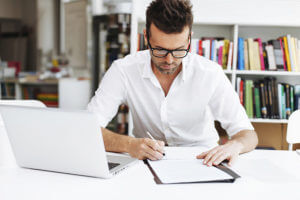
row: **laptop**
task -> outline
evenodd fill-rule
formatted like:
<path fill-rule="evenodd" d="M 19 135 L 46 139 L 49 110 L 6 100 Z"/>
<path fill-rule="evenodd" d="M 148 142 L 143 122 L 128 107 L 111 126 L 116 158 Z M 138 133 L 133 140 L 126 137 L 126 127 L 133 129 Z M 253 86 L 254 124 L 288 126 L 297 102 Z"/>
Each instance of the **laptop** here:
<path fill-rule="evenodd" d="M 87 111 L 71 111 L 54 108 L 42 108 L 4 105 L 0 105 L 0 111 L 17 163 L 20 167 L 79 175 L 103 178 L 110 178 L 136 162 L 136 159 L 124 154 L 119 154 L 107 153 L 105 150 L 100 126 L 97 122 L 97 118 L 95 114 Z"/>

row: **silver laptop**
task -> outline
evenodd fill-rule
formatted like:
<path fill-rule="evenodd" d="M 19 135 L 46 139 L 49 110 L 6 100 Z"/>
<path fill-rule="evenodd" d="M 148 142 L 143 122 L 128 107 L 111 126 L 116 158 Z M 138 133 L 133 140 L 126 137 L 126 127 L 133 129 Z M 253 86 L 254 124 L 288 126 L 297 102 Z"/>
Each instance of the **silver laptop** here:
<path fill-rule="evenodd" d="M 18 165 L 25 168 L 37 169 L 65 173 L 104 178 L 109 178 L 137 161 L 137 160 L 126 155 L 120 154 L 116 154 L 108 155 L 105 151 L 100 125 L 98 125 L 96 115 L 87 111 L 69 111 L 52 108 L 42 108 L 0 105 L 0 112 L 3 119 L 8 136 Z"/>

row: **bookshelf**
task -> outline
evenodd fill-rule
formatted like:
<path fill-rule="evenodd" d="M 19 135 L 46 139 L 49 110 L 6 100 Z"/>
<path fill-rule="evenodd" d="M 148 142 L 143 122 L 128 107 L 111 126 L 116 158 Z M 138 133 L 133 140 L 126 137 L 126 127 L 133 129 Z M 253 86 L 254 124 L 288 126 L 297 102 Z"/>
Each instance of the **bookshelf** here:
<path fill-rule="evenodd" d="M 267 77 L 275 77 L 277 81 L 287 83 L 293 85 L 300 84 L 300 72 L 274 71 L 261 71 L 237 70 L 238 46 L 238 37 L 249 38 L 261 38 L 263 42 L 289 34 L 300 39 L 300 13 L 295 11 L 300 7 L 300 2 L 279 0 L 275 2 L 270 0 L 261 1 L 255 0 L 247 2 L 243 2 L 236 0 L 232 0 L 228 3 L 221 0 L 203 1 L 191 0 L 193 6 L 194 22 L 192 30 L 193 34 L 192 38 L 211 37 L 223 37 L 233 42 L 233 58 L 232 69 L 223 70 L 231 82 L 234 89 L 236 89 L 237 77 L 248 79 L 258 80 Z M 276 149 L 284 149 L 286 145 L 284 140 L 288 119 L 266 119 L 258 118 L 250 120 L 256 129 L 262 141 L 266 141 L 262 133 L 267 131 L 272 132 L 276 132 L 281 141 L 277 143 Z M 131 53 L 137 52 L 137 43 L 138 33 L 141 33 L 145 27 L 145 12 L 151 0 L 137 1 L 139 0 L 133 0 L 133 11 L 131 21 Z M 129 129 L 131 130 L 132 123 L 129 121 Z M 272 145 L 267 142 L 262 145 Z M 272 129 L 276 126 L 276 130 Z"/>
<path fill-rule="evenodd" d="M 0 99 L 37 99 L 41 101 L 46 104 L 47 107 L 58 107 L 58 80 L 31 81 L 26 80 L 23 78 L 12 78 L 10 79 L 5 79 L 0 81 L 1 85 L 0 86 L 1 93 L 0 94 Z"/>

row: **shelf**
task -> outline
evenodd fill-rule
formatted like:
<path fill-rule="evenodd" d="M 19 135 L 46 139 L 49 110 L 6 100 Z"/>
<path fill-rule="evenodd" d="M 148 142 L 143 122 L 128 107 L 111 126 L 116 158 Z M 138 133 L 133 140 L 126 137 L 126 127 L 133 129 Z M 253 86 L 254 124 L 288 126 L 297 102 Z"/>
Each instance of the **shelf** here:
<path fill-rule="evenodd" d="M 232 74 L 234 72 L 231 70 L 223 70 L 225 74 Z"/>
<path fill-rule="evenodd" d="M 260 118 L 258 119 L 251 119 L 249 120 L 253 123 L 267 123 L 282 124 L 287 124 L 288 122 L 288 120 L 286 119 L 264 119 Z"/>
<path fill-rule="evenodd" d="M 300 72 L 296 72 L 280 71 L 257 71 L 251 70 L 253 71 L 247 70 L 236 70 L 236 74 L 239 75 L 255 75 L 255 76 L 259 75 L 276 76 L 300 76 Z"/>

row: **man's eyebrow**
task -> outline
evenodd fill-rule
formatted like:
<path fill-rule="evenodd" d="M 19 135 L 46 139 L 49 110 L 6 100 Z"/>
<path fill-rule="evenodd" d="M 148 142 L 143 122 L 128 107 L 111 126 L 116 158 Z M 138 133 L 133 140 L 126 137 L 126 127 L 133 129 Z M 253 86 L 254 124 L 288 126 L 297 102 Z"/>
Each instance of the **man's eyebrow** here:
<path fill-rule="evenodd" d="M 155 46 L 154 48 L 164 49 L 169 50 L 171 49 L 167 49 L 160 46 Z M 177 48 L 173 49 L 174 50 L 182 49 L 185 45 L 183 45 Z"/>

